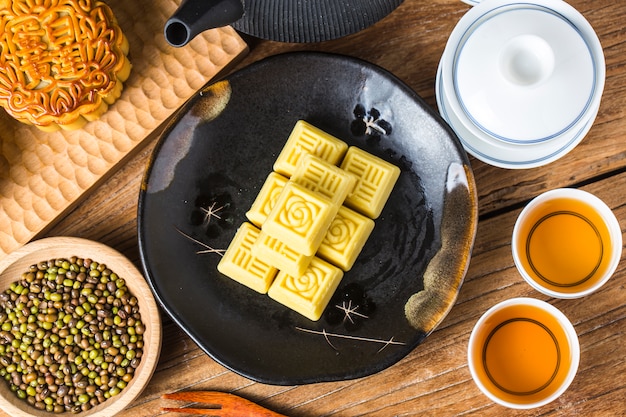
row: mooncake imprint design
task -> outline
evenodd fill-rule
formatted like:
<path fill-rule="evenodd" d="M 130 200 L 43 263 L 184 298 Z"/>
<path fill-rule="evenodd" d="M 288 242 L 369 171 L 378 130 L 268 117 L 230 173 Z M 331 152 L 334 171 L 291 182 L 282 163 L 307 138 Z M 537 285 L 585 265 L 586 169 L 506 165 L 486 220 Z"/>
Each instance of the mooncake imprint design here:
<path fill-rule="evenodd" d="M 294 172 L 302 156 L 308 154 L 312 154 L 321 158 L 332 164 L 336 164 L 340 162 L 348 147 L 346 143 L 332 136 L 310 124 L 300 119 L 296 124 L 289 137 L 285 146 L 279 155 L 274 165 L 274 170 L 283 175 L 290 177 Z"/>
<path fill-rule="evenodd" d="M 274 206 L 279 196 L 282 191 L 284 184 L 283 185 L 279 185 L 277 184 L 271 191 L 267 202 L 263 207 L 262 213 L 266 215 L 266 217 L 270 213 Z"/>
<path fill-rule="evenodd" d="M 285 280 L 283 286 L 286 289 L 297 294 L 303 298 L 308 300 L 312 300 L 319 289 L 323 281 L 324 273 L 318 268 L 311 266 L 305 273 L 298 277 L 288 276 Z"/>
<path fill-rule="evenodd" d="M 294 277 L 281 270 L 267 292 L 269 297 L 294 310 L 313 321 L 318 321 L 339 284 L 343 276 L 343 272 L 338 268 L 318 258 L 314 257 L 305 273 L 298 277 Z"/>
<path fill-rule="evenodd" d="M 250 209 L 246 214 L 246 217 L 254 224 L 258 227 L 261 227 L 275 205 L 288 179 L 279 174 L 273 172 L 269 174 Z"/>
<path fill-rule="evenodd" d="M 299 276 L 305 272 L 311 260 L 312 256 L 306 256 L 290 247 L 278 239 L 272 237 L 262 231 L 252 247 L 252 254 L 258 258 L 280 270 L 284 271 L 291 275 Z"/>
<path fill-rule="evenodd" d="M 217 267 L 220 272 L 231 277 L 240 283 L 260 293 L 265 294 L 268 290 L 277 273 L 277 269 L 261 260 L 252 254 L 252 246 L 259 236 L 260 231 L 250 223 L 244 223 L 238 230 L 230 246 L 226 251 Z"/>
<path fill-rule="evenodd" d="M 318 256 L 341 268 L 344 272 L 351 269 L 372 231 L 374 227 L 374 221 L 354 211 L 342 206 L 339 210 L 328 229 L 323 241 L 318 250 Z"/>
<path fill-rule="evenodd" d="M 351 236 L 356 228 L 355 224 L 347 219 L 337 216 L 333 221 L 327 232 L 323 243 L 331 245 L 336 249 L 344 249 L 348 243 Z"/>
<path fill-rule="evenodd" d="M 314 192 L 322 195 L 328 198 L 335 204 L 342 205 L 348 194 L 354 189 L 357 179 L 355 176 L 315 155 L 307 154 L 302 157 L 291 179 L 294 182 Z"/>
<path fill-rule="evenodd" d="M 0 61 L 0 104 L 13 117 L 27 124 L 33 124 L 45 130 L 56 130 L 60 127 L 71 129 L 79 128 L 85 123 L 98 117 L 120 96 L 123 82 L 128 78 L 131 68 L 127 56 L 129 46 L 110 8 L 99 0 L 14 0 L 0 3 L 0 50 L 2 57 Z"/>
<path fill-rule="evenodd" d="M 278 218 L 284 226 L 289 227 L 294 231 L 299 233 L 301 235 L 305 235 L 316 217 L 320 213 L 320 208 L 313 203 L 306 200 L 302 197 L 297 195 L 290 195 L 286 202 L 285 209 L 280 212 L 280 216 Z"/>
<path fill-rule="evenodd" d="M 400 171 L 398 167 L 372 155 L 363 150 L 353 146 L 348 149 L 340 168 L 355 175 L 358 180 L 353 192 L 347 196 L 345 203 L 348 206 L 374 219 L 378 217 L 382 211 L 397 179 L 400 175 Z"/>
<path fill-rule="evenodd" d="M 285 186 L 275 206 L 261 228 L 271 236 L 281 240 L 289 246 L 307 256 L 315 254 L 324 237 L 326 231 L 337 212 L 339 207 L 326 198 L 290 181 Z"/>

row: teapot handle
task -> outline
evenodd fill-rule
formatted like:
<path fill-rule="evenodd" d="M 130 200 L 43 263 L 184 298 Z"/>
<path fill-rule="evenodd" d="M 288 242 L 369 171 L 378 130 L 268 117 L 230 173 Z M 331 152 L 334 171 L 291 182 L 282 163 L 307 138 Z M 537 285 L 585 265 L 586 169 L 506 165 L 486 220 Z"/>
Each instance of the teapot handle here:
<path fill-rule="evenodd" d="M 164 27 L 164 32 L 165 38 L 170 45 L 177 47 L 181 47 L 185 45 L 201 32 L 210 29 L 225 26 L 238 20 L 243 16 L 244 10 L 243 0 L 183 0 L 179 7 L 167 21 Z"/>

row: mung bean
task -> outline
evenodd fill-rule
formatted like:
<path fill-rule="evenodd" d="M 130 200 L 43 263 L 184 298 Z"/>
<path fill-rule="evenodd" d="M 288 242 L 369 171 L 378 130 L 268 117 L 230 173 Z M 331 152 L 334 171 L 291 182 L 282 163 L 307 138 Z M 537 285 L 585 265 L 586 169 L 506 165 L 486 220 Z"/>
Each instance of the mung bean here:
<path fill-rule="evenodd" d="M 11 391 L 37 409 L 58 413 L 85 411 L 120 393 L 131 380 L 143 354 L 143 336 L 145 328 L 140 315 L 137 300 L 129 291 L 124 280 L 102 263 L 74 256 L 67 259 L 53 259 L 32 265 L 0 295 L 0 378 L 5 379 Z"/>

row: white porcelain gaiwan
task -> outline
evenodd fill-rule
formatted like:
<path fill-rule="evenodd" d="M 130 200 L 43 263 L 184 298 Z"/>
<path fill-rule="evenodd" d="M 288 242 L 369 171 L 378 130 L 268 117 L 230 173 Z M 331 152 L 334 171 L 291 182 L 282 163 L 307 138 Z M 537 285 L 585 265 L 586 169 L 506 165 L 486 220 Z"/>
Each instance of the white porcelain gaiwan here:
<path fill-rule="evenodd" d="M 484 162 L 494 166 L 510 169 L 525 169 L 545 165 L 560 158 L 574 148 L 584 137 L 589 131 L 593 123 L 592 119 L 578 130 L 572 131 L 572 135 L 564 136 L 547 142 L 526 145 L 522 146 L 493 138 L 481 133 L 479 129 L 470 124 L 466 125 L 460 121 L 459 117 L 452 111 L 443 91 L 441 80 L 441 71 L 438 71 L 436 85 L 436 97 L 440 113 L 455 131 L 467 152 Z"/>
<path fill-rule="evenodd" d="M 597 35 L 586 19 L 574 8 L 561 0 L 544 0 L 528 3 L 513 0 L 485 0 L 471 9 L 460 20 L 451 34 L 441 59 L 437 85 L 439 110 L 460 137 L 468 152 L 488 163 L 508 168 L 527 168 L 544 165 L 561 157 L 575 147 L 589 130 L 597 114 L 605 82 L 605 65 L 603 51 Z"/>

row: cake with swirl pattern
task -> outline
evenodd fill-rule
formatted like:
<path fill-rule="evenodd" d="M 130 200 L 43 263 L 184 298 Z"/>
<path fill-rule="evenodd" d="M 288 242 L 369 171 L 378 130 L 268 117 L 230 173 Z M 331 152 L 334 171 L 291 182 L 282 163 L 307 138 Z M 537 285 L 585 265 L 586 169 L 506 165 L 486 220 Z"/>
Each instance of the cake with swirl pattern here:
<path fill-rule="evenodd" d="M 314 321 L 320 318 L 346 272 L 351 269 L 374 227 L 374 219 L 380 215 L 400 174 L 398 167 L 355 146 L 351 146 L 303 120 L 298 120 L 285 145 L 274 163 L 274 171 L 269 174 L 246 216 L 250 222 L 245 222 L 241 225 L 217 266 L 219 272 Z"/>
<path fill-rule="evenodd" d="M 129 43 L 109 6 L 99 0 L 0 0 L 0 104 L 13 118 L 46 131 L 79 129 L 86 123 L 100 117 L 121 95 L 123 84 L 130 75 L 131 65 L 128 59 Z"/>

